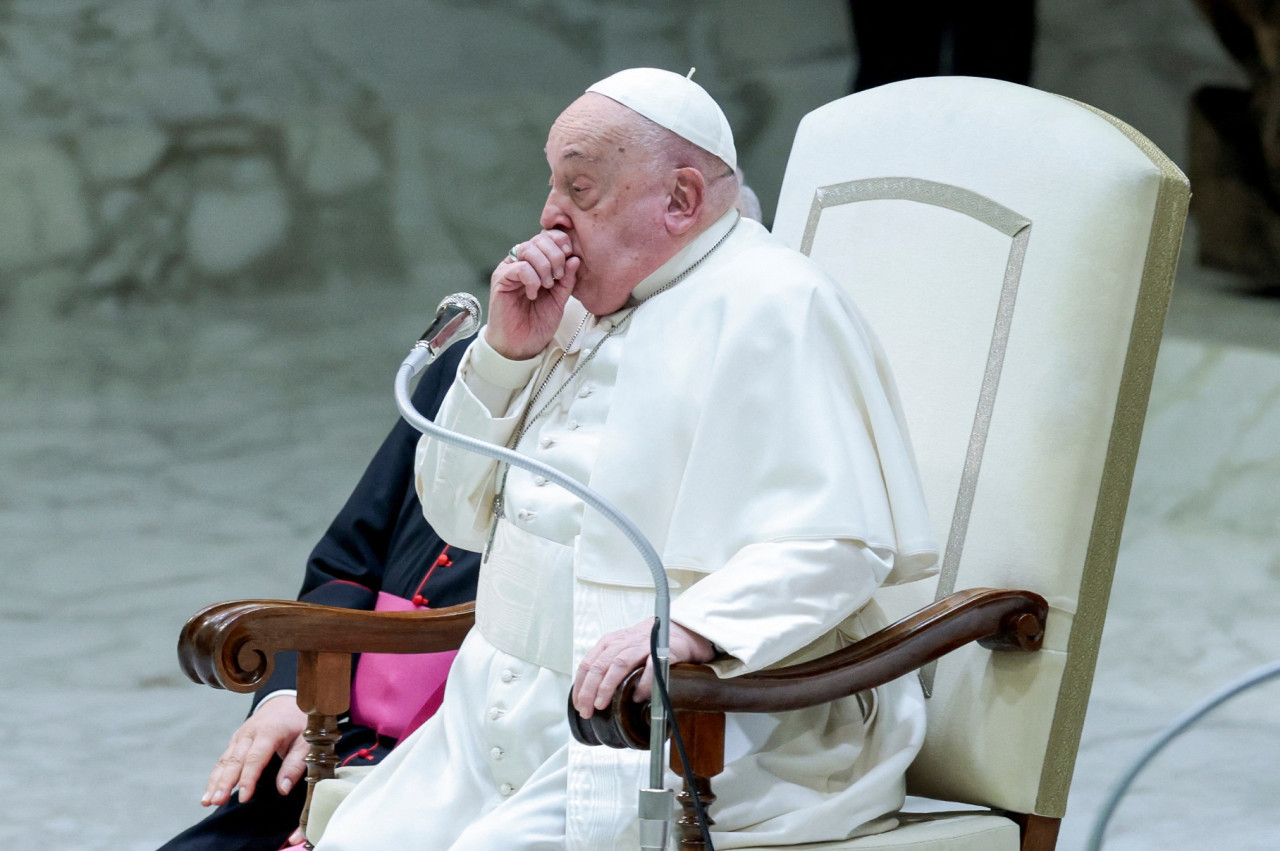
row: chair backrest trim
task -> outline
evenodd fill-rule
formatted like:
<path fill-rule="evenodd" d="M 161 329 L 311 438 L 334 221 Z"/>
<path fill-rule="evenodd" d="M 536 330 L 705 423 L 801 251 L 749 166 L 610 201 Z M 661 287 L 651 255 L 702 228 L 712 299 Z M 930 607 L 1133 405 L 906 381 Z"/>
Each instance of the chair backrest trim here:
<path fill-rule="evenodd" d="M 923 179 L 904 177 L 881 177 L 856 180 L 820 187 L 815 190 L 800 248 L 805 255 L 810 254 L 823 211 L 831 207 L 871 200 L 907 200 L 946 208 L 966 215 L 995 229 L 1011 239 L 992 336 L 939 577 L 935 601 L 949 596 L 954 590 L 1006 350 L 1025 256 L 1033 224 L 1024 216 L 980 194 L 961 187 Z M 926 697 L 931 696 L 936 663 L 931 662 L 920 670 L 920 681 Z"/>
<path fill-rule="evenodd" d="M 1060 818 L 1064 813 L 1097 659 L 1106 606 L 1109 597 L 1159 346 L 1169 304 L 1190 196 L 1189 182 L 1179 168 L 1147 138 L 1120 120 L 1087 104 L 1072 101 L 1109 122 L 1128 138 L 1160 171 L 1161 177 L 1126 356 L 1092 526 L 1080 594 L 1037 798 L 1036 813 Z"/>

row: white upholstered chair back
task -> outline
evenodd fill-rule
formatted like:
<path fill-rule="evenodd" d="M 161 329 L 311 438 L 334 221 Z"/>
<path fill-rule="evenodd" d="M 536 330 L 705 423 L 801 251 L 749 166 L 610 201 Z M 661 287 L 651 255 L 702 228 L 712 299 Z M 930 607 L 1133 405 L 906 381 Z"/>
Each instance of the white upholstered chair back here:
<path fill-rule="evenodd" d="M 1049 599 L 1051 610 L 1043 652 L 1001 654 L 970 646 L 939 661 L 930 701 L 928 742 L 908 777 L 910 793 L 1060 818 L 1063 813 L 1089 692 L 1141 428 L 1189 197 L 1186 178 L 1152 143 L 1111 117 L 1062 97 L 994 80 L 952 77 L 911 80 L 852 95 L 812 112 L 801 123 L 788 164 L 774 225 L 776 235 L 815 258 L 847 287 L 881 339 L 896 375 L 944 558 L 941 578 L 882 591 L 882 603 L 894 618 L 931 601 L 938 586 L 1028 588 Z"/>

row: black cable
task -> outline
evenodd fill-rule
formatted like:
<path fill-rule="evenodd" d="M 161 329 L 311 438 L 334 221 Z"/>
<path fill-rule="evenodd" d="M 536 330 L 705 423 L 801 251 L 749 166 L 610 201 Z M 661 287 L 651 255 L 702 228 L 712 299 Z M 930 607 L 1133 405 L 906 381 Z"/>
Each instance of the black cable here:
<path fill-rule="evenodd" d="M 650 637 L 650 653 L 654 675 L 654 686 L 665 708 L 671 730 L 672 738 L 680 758 L 686 786 L 692 797 L 702 839 L 707 851 L 715 851 L 711 840 L 706 812 L 696 786 L 684 744 L 670 700 L 665 679 L 661 672 L 657 654 L 657 639 L 659 628 L 659 621 L 655 618 Z"/>

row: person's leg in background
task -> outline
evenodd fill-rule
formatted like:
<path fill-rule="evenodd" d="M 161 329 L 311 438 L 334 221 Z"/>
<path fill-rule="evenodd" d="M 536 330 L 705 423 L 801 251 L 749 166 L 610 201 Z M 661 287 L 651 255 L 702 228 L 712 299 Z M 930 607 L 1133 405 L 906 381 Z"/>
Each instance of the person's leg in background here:
<path fill-rule="evenodd" d="M 886 2 L 882 0 L 848 0 L 858 67 L 853 84 L 853 91 L 860 91 L 894 81 L 938 74 L 946 4 L 941 0 L 920 0 L 916 2 Z"/>
<path fill-rule="evenodd" d="M 1026 85 L 1030 83 L 1036 28 L 1035 0 L 982 0 L 957 4 L 954 11 L 951 73 L 957 75 L 988 77 Z"/>

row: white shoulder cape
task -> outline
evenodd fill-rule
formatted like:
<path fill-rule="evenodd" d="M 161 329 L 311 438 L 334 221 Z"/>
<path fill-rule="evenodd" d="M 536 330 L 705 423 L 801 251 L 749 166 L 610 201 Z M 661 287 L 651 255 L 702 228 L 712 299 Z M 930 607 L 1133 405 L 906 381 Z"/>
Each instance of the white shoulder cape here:
<path fill-rule="evenodd" d="M 625 334 L 615 395 L 589 484 L 639 524 L 672 572 L 712 573 L 730 562 L 736 552 L 751 544 L 790 539 L 852 539 L 895 556 L 887 585 L 916 579 L 933 572 L 938 552 L 894 382 L 877 341 L 848 296 L 812 262 L 776 241 L 756 222 L 744 220 L 730 239 L 689 278 L 637 309 Z M 630 587 L 650 587 L 653 581 L 641 557 L 609 521 L 589 509 L 584 518 L 578 556 L 579 579 Z"/>

